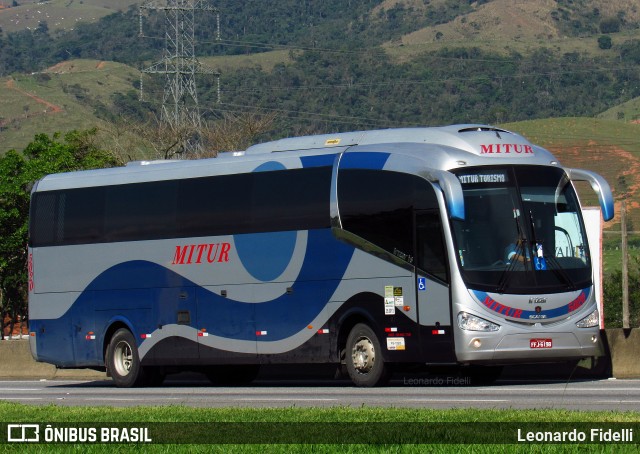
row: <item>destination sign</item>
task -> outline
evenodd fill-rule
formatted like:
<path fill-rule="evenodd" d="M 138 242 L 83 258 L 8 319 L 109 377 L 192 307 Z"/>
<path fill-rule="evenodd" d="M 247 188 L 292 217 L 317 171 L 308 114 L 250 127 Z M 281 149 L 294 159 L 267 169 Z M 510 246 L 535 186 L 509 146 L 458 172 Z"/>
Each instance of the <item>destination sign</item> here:
<path fill-rule="evenodd" d="M 498 183 L 508 183 L 508 177 L 506 172 L 491 172 L 493 173 L 471 174 L 458 175 L 459 180 L 461 184 L 475 184 Z"/>

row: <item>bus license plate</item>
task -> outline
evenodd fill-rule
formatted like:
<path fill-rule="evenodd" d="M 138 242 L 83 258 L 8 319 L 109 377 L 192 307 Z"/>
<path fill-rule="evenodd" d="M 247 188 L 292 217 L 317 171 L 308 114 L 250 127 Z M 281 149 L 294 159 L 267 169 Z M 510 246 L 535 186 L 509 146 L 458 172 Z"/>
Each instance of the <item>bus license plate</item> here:
<path fill-rule="evenodd" d="M 548 339 L 537 338 L 533 339 L 530 339 L 530 348 L 533 349 L 548 348 L 552 348 L 552 339 Z"/>

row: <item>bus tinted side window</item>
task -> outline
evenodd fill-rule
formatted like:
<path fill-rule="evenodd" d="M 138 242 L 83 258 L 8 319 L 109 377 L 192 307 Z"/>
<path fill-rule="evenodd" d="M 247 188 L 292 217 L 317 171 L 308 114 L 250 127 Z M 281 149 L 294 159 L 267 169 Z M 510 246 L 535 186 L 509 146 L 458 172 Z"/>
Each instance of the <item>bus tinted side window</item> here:
<path fill-rule="evenodd" d="M 344 229 L 383 249 L 396 256 L 400 257 L 442 280 L 447 280 L 445 250 L 437 200 L 433 187 L 425 180 L 416 176 L 396 172 L 372 170 L 346 169 L 340 171 L 338 189 L 338 200 L 341 218 Z M 414 247 L 414 225 L 417 229 L 418 246 Z M 417 263 L 414 257 L 416 251 L 419 257 Z"/>
<path fill-rule="evenodd" d="M 330 201 L 331 167 L 319 167 L 315 168 L 268 172 L 262 172 L 251 174 L 253 178 L 252 216 L 251 220 L 254 230 L 273 231 L 304 230 L 330 227 L 330 216 L 329 209 Z"/>
<path fill-rule="evenodd" d="M 329 204 L 331 173 L 331 167 L 320 167 L 316 168 L 274 171 L 181 180 L 178 210 L 179 236 L 199 236 L 293 230 L 304 230 L 318 228 L 328 228 L 330 224 Z"/>
<path fill-rule="evenodd" d="M 176 229 L 176 219 L 177 181 L 161 181 L 159 182 L 110 186 L 106 187 L 105 218 L 105 238 L 106 242 L 126 241 L 142 239 L 156 239 L 174 236 Z"/>
<path fill-rule="evenodd" d="M 352 169 L 341 170 L 339 177 L 338 197 L 341 219 L 345 230 L 349 231 L 395 255 L 409 257 L 413 256 L 413 234 L 412 230 L 413 220 L 413 187 L 409 175 L 393 172 Z"/>
<path fill-rule="evenodd" d="M 105 202 L 105 188 L 101 187 L 87 188 L 80 190 L 66 191 L 59 193 L 59 212 L 58 217 L 63 236 L 57 240 L 66 244 L 77 244 L 101 241 L 104 236 Z"/>
<path fill-rule="evenodd" d="M 81 188 L 35 193 L 32 201 L 30 239 L 32 247 L 43 246 L 148 240 L 178 237 L 191 237 L 330 228 L 330 201 L 331 167 L 315 167 L 311 168 L 240 174 L 176 180 Z"/>
<path fill-rule="evenodd" d="M 30 207 L 30 221 L 29 234 L 31 246 L 35 242 L 41 244 L 54 244 L 62 240 L 62 220 L 58 220 L 58 208 L 59 204 L 58 200 L 59 196 L 57 193 L 42 193 L 35 196 Z"/>
<path fill-rule="evenodd" d="M 181 180 L 179 184 L 178 229 L 177 236 L 186 237 L 193 237 L 234 233 L 240 234 L 251 232 L 251 222 L 250 205 L 252 190 L 252 174 L 240 174 L 214 177 L 206 177 Z"/>

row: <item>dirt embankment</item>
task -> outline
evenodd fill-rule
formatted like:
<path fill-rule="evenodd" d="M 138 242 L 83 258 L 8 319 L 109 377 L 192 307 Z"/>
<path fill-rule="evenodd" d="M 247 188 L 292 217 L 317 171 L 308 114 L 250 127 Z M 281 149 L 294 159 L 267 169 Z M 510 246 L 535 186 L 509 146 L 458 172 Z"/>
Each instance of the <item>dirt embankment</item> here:
<path fill-rule="evenodd" d="M 18 87 L 14 79 L 8 79 L 5 85 L 7 89 L 13 90 L 19 93 L 32 99 L 38 103 L 44 105 L 46 108 L 43 113 L 58 113 L 63 111 L 62 108 L 43 99 Z"/>

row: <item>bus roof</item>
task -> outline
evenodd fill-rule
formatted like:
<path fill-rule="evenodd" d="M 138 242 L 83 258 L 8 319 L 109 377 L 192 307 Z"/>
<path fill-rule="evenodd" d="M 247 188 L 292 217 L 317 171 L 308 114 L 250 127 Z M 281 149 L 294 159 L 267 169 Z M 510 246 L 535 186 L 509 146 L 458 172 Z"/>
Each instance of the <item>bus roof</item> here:
<path fill-rule="evenodd" d="M 476 152 L 474 133 L 480 133 L 484 136 L 491 132 L 494 136 L 504 134 L 529 144 L 524 138 L 512 132 L 486 125 L 474 124 L 465 124 L 436 127 L 401 128 L 361 131 L 287 138 L 255 145 L 248 148 L 245 154 L 258 154 L 262 153 L 317 149 L 335 146 L 357 146 L 379 144 L 402 143 L 436 144 L 464 150 L 472 153 Z"/>
<path fill-rule="evenodd" d="M 343 152 L 381 152 L 411 156 L 425 162 L 425 167 L 441 170 L 448 170 L 465 165 L 485 165 L 498 164 L 497 159 L 504 164 L 517 164 L 558 165 L 556 159 L 546 150 L 531 144 L 523 137 L 515 133 L 488 125 L 465 124 L 439 127 L 403 128 L 361 131 L 289 138 L 253 145 L 245 151 L 221 154 L 218 158 L 195 160 L 139 161 L 123 167 L 65 173 L 46 176 L 34 187 L 34 191 L 42 191 L 81 187 L 122 184 L 170 179 L 194 178 L 203 176 L 250 172 L 262 163 L 270 161 L 284 161 L 305 156 L 336 154 Z"/>

